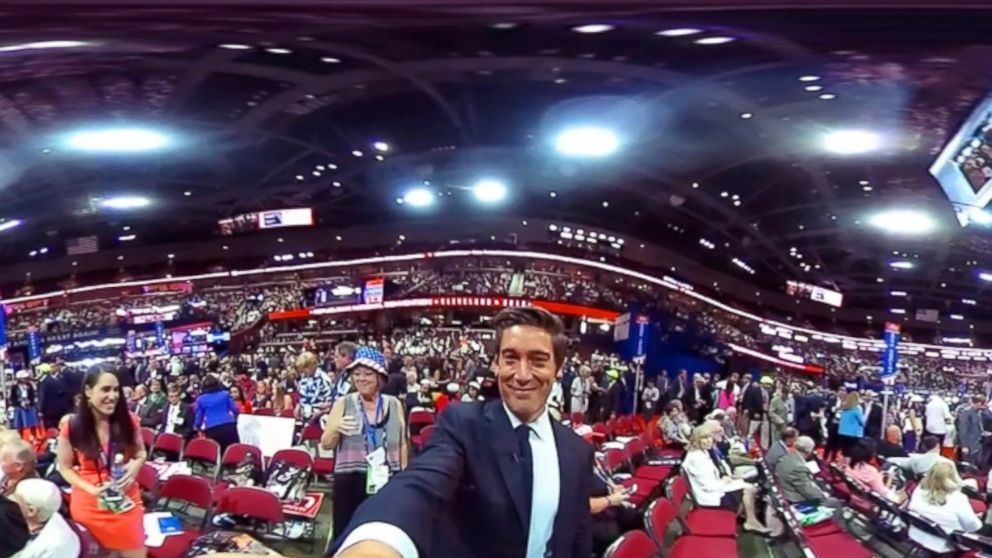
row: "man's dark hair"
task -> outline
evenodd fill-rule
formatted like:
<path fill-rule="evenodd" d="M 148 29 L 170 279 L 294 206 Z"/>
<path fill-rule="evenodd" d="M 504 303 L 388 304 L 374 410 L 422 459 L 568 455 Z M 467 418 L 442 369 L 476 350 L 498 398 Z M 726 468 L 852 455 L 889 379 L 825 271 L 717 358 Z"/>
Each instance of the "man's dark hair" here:
<path fill-rule="evenodd" d="M 921 439 L 920 448 L 921 453 L 925 453 L 931 450 L 940 445 L 940 441 L 937 436 L 927 435 Z"/>
<path fill-rule="evenodd" d="M 850 447 L 848 456 L 850 460 L 849 465 L 852 468 L 860 464 L 865 463 L 870 464 L 874 456 L 874 452 L 870 445 L 861 440 L 859 440 Z"/>
<path fill-rule="evenodd" d="M 522 308 L 507 308 L 501 311 L 493 318 L 492 322 L 496 329 L 496 356 L 498 360 L 503 332 L 508 328 L 519 325 L 536 327 L 545 331 L 551 336 L 556 369 L 561 368 L 564 363 L 568 340 L 564 333 L 564 325 L 558 317 L 544 309 L 536 307 L 524 307 Z"/>
<path fill-rule="evenodd" d="M 352 359 L 354 359 L 354 356 L 357 350 L 357 346 L 355 343 L 348 341 L 342 341 L 335 346 L 334 350 L 336 354 L 347 356 Z"/>

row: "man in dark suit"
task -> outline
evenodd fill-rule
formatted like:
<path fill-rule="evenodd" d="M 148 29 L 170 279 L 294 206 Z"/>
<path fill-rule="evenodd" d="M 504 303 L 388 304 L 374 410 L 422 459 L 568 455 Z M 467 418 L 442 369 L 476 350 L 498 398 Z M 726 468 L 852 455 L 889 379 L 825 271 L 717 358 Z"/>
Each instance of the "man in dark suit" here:
<path fill-rule="evenodd" d="M 706 382 L 705 378 L 701 373 L 694 376 L 692 385 L 686 390 L 682 400 L 687 414 L 690 419 L 693 423 L 700 423 L 709 412 L 711 408 L 712 394 L 710 387 Z"/>
<path fill-rule="evenodd" d="M 496 331 L 496 375 L 502 400 L 454 405 L 441 414 L 425 451 L 414 459 L 409 468 L 392 478 L 379 494 L 365 501 L 335 543 L 335 557 L 350 558 L 589 558 L 592 551 L 589 502 L 593 471 L 593 449 L 570 430 L 550 420 L 546 404 L 557 373 L 565 361 L 566 340 L 560 320 L 543 309 L 530 307 L 505 309 L 492 320 Z"/>
<path fill-rule="evenodd" d="M 624 415 L 625 385 L 618 370 L 613 369 L 609 369 L 606 374 L 609 381 L 609 386 L 607 390 L 607 402 L 608 407 L 607 418 L 612 419 Z"/>
<path fill-rule="evenodd" d="M 864 436 L 868 438 L 873 438 L 877 440 L 881 437 L 882 431 L 882 421 L 883 415 L 882 406 L 876 401 L 874 392 L 870 391 L 865 391 L 866 407 L 864 415 L 865 417 L 865 425 Z"/>
<path fill-rule="evenodd" d="M 687 372 L 685 369 L 680 369 L 675 379 L 670 382 L 668 393 L 669 400 L 683 400 L 689 387 L 688 385 Z"/>
<path fill-rule="evenodd" d="M 161 418 L 160 431 L 178 434 L 185 439 L 192 439 L 194 415 L 192 411 L 191 406 L 181 401 L 181 394 L 179 388 L 172 388 L 168 391 L 167 398 L 167 404 L 161 414 Z"/>

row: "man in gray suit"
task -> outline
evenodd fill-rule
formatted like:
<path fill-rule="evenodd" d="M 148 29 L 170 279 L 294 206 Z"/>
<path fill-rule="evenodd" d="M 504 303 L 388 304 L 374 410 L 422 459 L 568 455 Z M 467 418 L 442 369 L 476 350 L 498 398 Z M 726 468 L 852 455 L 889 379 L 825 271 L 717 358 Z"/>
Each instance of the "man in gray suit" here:
<path fill-rule="evenodd" d="M 977 467 L 981 464 L 983 429 L 981 413 L 984 406 L 984 397 L 978 393 L 971 397 L 971 406 L 958 413 L 956 433 L 958 445 L 961 449 L 961 459 Z"/>
<path fill-rule="evenodd" d="M 765 460 L 769 467 L 770 471 L 774 472 L 779 461 L 791 451 L 796 442 L 798 436 L 798 432 L 795 428 L 789 427 L 785 427 L 781 432 L 778 440 L 770 446 L 765 455 Z"/>
<path fill-rule="evenodd" d="M 781 486 L 783 495 L 787 501 L 794 504 L 802 502 L 827 505 L 833 507 L 839 507 L 839 503 L 830 498 L 826 494 L 817 484 L 810 469 L 806 465 L 806 461 L 813 452 L 816 444 L 811 437 L 803 436 L 795 440 L 794 451 L 790 451 L 780 459 L 774 469 L 774 474 Z"/>

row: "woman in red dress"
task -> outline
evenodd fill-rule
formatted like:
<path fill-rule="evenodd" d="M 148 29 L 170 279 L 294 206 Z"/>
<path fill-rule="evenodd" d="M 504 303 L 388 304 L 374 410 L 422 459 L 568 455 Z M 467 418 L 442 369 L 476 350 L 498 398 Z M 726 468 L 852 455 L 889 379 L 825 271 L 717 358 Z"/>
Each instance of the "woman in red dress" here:
<path fill-rule="evenodd" d="M 72 487 L 70 502 L 70 516 L 90 531 L 99 544 L 113 555 L 125 558 L 146 558 L 143 525 L 144 511 L 139 487 L 135 481 L 147 457 L 137 418 L 129 413 L 116 376 L 109 366 L 97 365 L 88 372 L 84 381 L 82 397 L 75 414 L 61 429 L 57 454 L 59 472 Z M 121 507 L 120 501 L 110 497 L 117 492 L 130 504 Z M 113 481 L 115 472 L 121 476 Z"/>

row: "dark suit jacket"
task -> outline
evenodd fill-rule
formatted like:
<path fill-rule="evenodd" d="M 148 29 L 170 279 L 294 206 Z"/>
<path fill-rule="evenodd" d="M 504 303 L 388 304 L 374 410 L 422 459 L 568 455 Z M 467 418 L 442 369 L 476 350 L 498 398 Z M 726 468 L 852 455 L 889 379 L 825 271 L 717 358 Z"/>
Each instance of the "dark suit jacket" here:
<path fill-rule="evenodd" d="M 762 417 L 764 413 L 764 393 L 762 387 L 756 383 L 751 383 L 743 393 L 741 403 L 742 410 L 748 418 Z"/>
<path fill-rule="evenodd" d="M 677 377 L 669 382 L 668 396 L 669 400 L 676 399 L 680 399 L 679 391 L 683 391 L 682 397 L 684 397 L 686 392 L 688 392 L 690 387 L 688 380 L 684 381 Z"/>
<path fill-rule="evenodd" d="M 174 429 L 174 432 L 185 439 L 190 439 L 193 434 L 193 429 L 194 413 L 190 405 L 185 403 L 180 402 L 180 415 L 184 421 Z M 169 415 L 171 409 L 171 405 L 167 405 L 162 409 L 159 428 L 159 432 L 165 432 Z"/>
<path fill-rule="evenodd" d="M 357 510 L 351 523 L 336 541 L 336 547 L 359 525 L 372 522 L 385 522 L 397 526 L 413 540 L 423 558 L 520 558 L 527 546 L 531 495 L 525 486 L 524 467 L 517 459 L 519 444 L 500 399 L 483 403 L 465 403 L 450 406 L 441 414 L 431 438 L 423 453 L 414 458 L 408 469 L 396 475 L 379 494 L 366 500 Z M 588 498 L 592 490 L 593 448 L 568 429 L 552 421 L 560 471 L 548 473 L 559 475 L 561 485 L 557 512 L 546 556 L 553 558 L 590 558 L 592 547 Z"/>
<path fill-rule="evenodd" d="M 866 418 L 865 429 L 864 433 L 866 437 L 880 438 L 882 431 L 882 406 L 877 403 L 873 403 Z"/>

